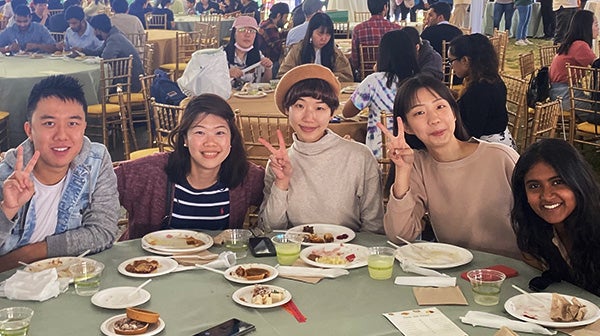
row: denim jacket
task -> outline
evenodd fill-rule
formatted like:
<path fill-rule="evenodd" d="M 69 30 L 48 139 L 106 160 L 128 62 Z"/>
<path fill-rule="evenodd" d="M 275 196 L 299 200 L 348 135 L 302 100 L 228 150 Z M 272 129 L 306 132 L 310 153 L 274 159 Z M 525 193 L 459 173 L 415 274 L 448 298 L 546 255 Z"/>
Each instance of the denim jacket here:
<path fill-rule="evenodd" d="M 91 142 L 85 136 L 81 150 L 71 163 L 70 169 L 71 173 L 58 205 L 57 224 L 53 235 L 46 237 L 48 257 L 72 255 L 76 255 L 88 249 L 94 254 L 112 246 L 117 233 L 117 223 L 119 212 L 118 194 L 116 180 L 109 153 L 103 145 Z M 30 201 L 23 206 L 12 220 L 8 218 L 0 210 L 0 256 L 30 243 L 30 239 L 35 227 L 35 213 Z M 16 160 L 16 149 L 11 149 L 6 154 L 5 160 L 0 165 L 0 182 L 4 181 L 13 173 Z M 33 143 L 28 139 L 22 143 L 24 163 L 28 163 L 34 152 Z M 4 184 L 0 183 L 0 199 L 3 198 L 2 188 Z"/>

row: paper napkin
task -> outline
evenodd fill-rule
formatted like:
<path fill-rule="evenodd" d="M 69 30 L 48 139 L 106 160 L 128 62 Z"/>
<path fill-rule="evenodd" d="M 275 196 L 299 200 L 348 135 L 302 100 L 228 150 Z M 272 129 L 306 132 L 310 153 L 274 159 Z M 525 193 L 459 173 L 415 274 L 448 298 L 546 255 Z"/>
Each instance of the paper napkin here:
<path fill-rule="evenodd" d="M 413 288 L 413 292 L 418 304 L 421 305 L 468 305 L 468 303 L 462 292 L 458 286 L 452 287 L 444 287 L 440 288 L 428 287 L 417 287 Z"/>
<path fill-rule="evenodd" d="M 547 335 L 552 335 L 556 334 L 556 331 L 551 331 L 539 325 L 533 323 L 513 320 L 505 317 L 489 313 L 478 311 L 468 311 L 464 317 L 460 317 L 461 321 L 466 324 L 470 324 L 474 326 L 480 326 L 492 328 L 497 328 L 506 327 L 512 329 L 510 330 Z"/>
<path fill-rule="evenodd" d="M 44 301 L 59 295 L 61 291 L 61 286 L 55 267 L 38 272 L 28 272 L 17 269 L 16 273 L 5 281 L 3 290 L 6 297 L 12 300 L 21 300 Z"/>
<path fill-rule="evenodd" d="M 338 269 L 335 271 L 312 267 L 302 261 L 303 260 L 298 259 L 292 266 L 279 266 L 279 268 L 285 267 L 283 270 L 283 274 L 279 270 L 279 276 L 285 278 L 304 282 L 313 284 L 317 283 L 326 276 L 322 273 L 318 272 L 333 272 L 340 273 L 340 275 L 345 275 L 342 273 L 350 273 L 346 270 Z M 307 269 L 312 269 L 315 271 L 305 270 Z"/>
<path fill-rule="evenodd" d="M 456 277 L 446 277 L 442 276 L 438 277 L 430 276 L 397 276 L 394 283 L 397 285 L 404 285 L 422 287 L 452 287 L 456 286 Z"/>
<path fill-rule="evenodd" d="M 558 330 L 569 335 L 576 336 L 600 336 L 600 320 L 597 321 L 593 323 L 582 327 L 570 328 L 566 328 L 556 329 Z"/>
<path fill-rule="evenodd" d="M 177 261 L 180 265 L 185 266 L 193 266 L 196 264 L 206 264 L 218 258 L 217 254 L 205 250 L 197 253 L 188 254 L 182 255 L 184 254 L 176 255 L 178 254 L 173 255 L 173 259 Z"/>

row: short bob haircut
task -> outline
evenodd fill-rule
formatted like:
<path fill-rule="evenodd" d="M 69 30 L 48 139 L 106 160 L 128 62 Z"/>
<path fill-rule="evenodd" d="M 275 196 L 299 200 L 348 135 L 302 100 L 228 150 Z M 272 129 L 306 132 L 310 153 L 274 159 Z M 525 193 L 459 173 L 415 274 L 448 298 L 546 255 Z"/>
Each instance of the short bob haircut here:
<path fill-rule="evenodd" d="M 571 46 L 575 41 L 580 40 L 586 42 L 592 49 L 592 45 L 593 35 L 592 29 L 594 18 L 594 13 L 590 11 L 586 10 L 579 10 L 574 14 L 564 40 L 557 51 L 557 54 L 567 54 Z"/>
<path fill-rule="evenodd" d="M 458 105 L 451 92 L 441 81 L 427 74 L 419 74 L 407 80 L 398 88 L 394 103 L 394 134 L 398 135 L 398 128 L 397 117 L 400 116 L 403 122 L 407 123 L 406 115 L 416 103 L 416 96 L 419 89 L 424 88 L 436 96 L 440 97 L 448 102 L 456 119 L 454 134 L 456 138 L 462 141 L 467 141 L 469 137 L 468 133 L 463 125 Z M 425 144 L 414 135 L 405 133 L 405 139 L 412 149 L 426 149 Z"/>
<path fill-rule="evenodd" d="M 314 63 L 315 59 L 315 50 L 312 43 L 312 35 L 315 30 L 329 34 L 331 37 L 326 45 L 321 48 L 321 65 L 325 66 L 333 71 L 335 67 L 334 37 L 333 22 L 327 14 L 318 12 L 309 21 L 305 36 L 301 43 L 301 55 L 300 53 L 301 64 Z"/>
<path fill-rule="evenodd" d="M 78 80 L 73 77 L 62 75 L 53 75 L 43 79 L 33 86 L 28 99 L 27 110 L 27 121 L 31 122 L 33 113 L 42 99 L 54 97 L 59 99 L 64 102 L 75 102 L 81 106 L 86 117 L 87 115 L 87 104 L 84 93 L 82 84 Z"/>
<path fill-rule="evenodd" d="M 292 86 L 285 95 L 283 102 L 283 106 L 286 111 L 302 97 L 310 97 L 324 102 L 331 110 L 331 116 L 339 106 L 338 94 L 326 80 L 313 78 L 303 80 L 302 80 Z"/>
<path fill-rule="evenodd" d="M 184 146 L 185 139 L 187 135 L 188 130 L 193 127 L 198 117 L 203 118 L 209 115 L 213 115 L 223 118 L 227 123 L 231 133 L 231 150 L 228 156 L 222 163 L 219 172 L 219 181 L 223 183 L 231 189 L 239 186 L 246 176 L 248 171 L 248 162 L 241 134 L 236 125 L 234 113 L 228 103 L 218 95 L 206 93 L 192 98 L 184 110 L 179 123 L 169 135 L 169 142 L 174 151 L 169 157 L 165 170 L 169 179 L 173 183 L 182 183 L 191 170 L 191 156 L 188 148 Z"/>
<path fill-rule="evenodd" d="M 552 167 L 565 184 L 571 189 L 575 196 L 576 202 L 575 210 L 564 220 L 564 225 L 572 240 L 573 246 L 570 257 L 574 280 L 588 290 L 593 289 L 597 295 L 600 284 L 600 255 L 597 250 L 598 242 L 600 238 L 600 226 L 598 226 L 597 217 L 600 212 L 600 188 L 594 172 L 582 156 L 575 148 L 565 141 L 560 139 L 544 139 L 530 146 L 520 157 L 513 170 L 512 183 L 514 205 L 511 214 L 512 223 L 520 250 L 529 254 L 540 260 L 545 253 L 544 242 L 550 242 L 553 236 L 553 226 L 546 222 L 535 213 L 528 202 L 525 183 L 525 176 L 535 164 L 542 162 Z"/>

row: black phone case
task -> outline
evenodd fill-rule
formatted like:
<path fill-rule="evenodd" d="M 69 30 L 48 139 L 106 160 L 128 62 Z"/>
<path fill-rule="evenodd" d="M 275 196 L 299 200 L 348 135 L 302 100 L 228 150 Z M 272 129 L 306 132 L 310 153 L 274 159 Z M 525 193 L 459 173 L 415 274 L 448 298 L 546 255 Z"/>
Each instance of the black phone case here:
<path fill-rule="evenodd" d="M 274 246 L 270 239 L 266 237 L 253 237 L 249 239 L 249 245 L 251 253 L 254 257 L 276 256 L 276 251 Z"/>
<path fill-rule="evenodd" d="M 215 326 L 201 332 L 193 335 L 194 336 L 242 336 L 254 331 L 256 329 L 254 325 L 247 323 L 235 318 L 233 318 Z"/>

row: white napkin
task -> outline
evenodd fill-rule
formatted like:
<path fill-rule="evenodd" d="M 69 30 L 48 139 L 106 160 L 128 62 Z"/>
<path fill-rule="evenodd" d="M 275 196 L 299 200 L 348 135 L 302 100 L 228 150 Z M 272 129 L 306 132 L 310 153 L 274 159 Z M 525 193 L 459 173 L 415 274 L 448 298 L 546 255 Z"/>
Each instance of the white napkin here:
<path fill-rule="evenodd" d="M 12 300 L 21 300 L 44 301 L 57 296 L 61 293 L 61 284 L 58 278 L 57 272 L 55 268 L 51 268 L 46 270 L 38 272 L 28 272 L 20 270 L 17 270 L 15 274 L 5 281 L 3 291 L 4 291 L 3 295 Z"/>
<path fill-rule="evenodd" d="M 504 317 L 489 313 L 477 311 L 468 311 L 464 317 L 460 317 L 461 321 L 466 324 L 470 324 L 474 326 L 480 326 L 499 329 L 503 326 L 510 328 L 511 330 L 546 335 L 553 335 L 557 333 L 556 331 L 551 331 L 539 325 L 532 323 L 513 320 Z"/>
<path fill-rule="evenodd" d="M 405 285 L 421 287 L 452 287 L 456 286 L 456 277 L 441 276 L 437 277 L 431 276 L 397 276 L 394 283 L 397 285 Z"/>
<path fill-rule="evenodd" d="M 226 269 L 236 264 L 236 256 L 234 252 L 230 251 L 225 251 L 220 253 L 218 257 L 214 260 L 203 265 L 205 266 L 217 269 L 220 268 L 224 268 Z M 194 265 L 188 266 L 178 265 L 173 272 L 188 271 L 186 270 L 198 269 L 198 267 Z M 176 259 L 176 256 L 173 257 Z"/>
<path fill-rule="evenodd" d="M 349 274 L 348 270 L 338 268 L 326 269 L 307 267 L 285 266 L 279 265 L 276 267 L 280 275 L 285 276 L 313 277 L 323 277 L 334 278 L 345 275 Z"/>
<path fill-rule="evenodd" d="M 444 277 L 448 277 L 448 275 L 441 273 L 437 272 L 437 271 L 421 267 L 416 265 L 405 258 L 402 258 L 400 261 L 401 267 L 404 272 L 408 272 L 422 275 L 427 276 Z"/>

